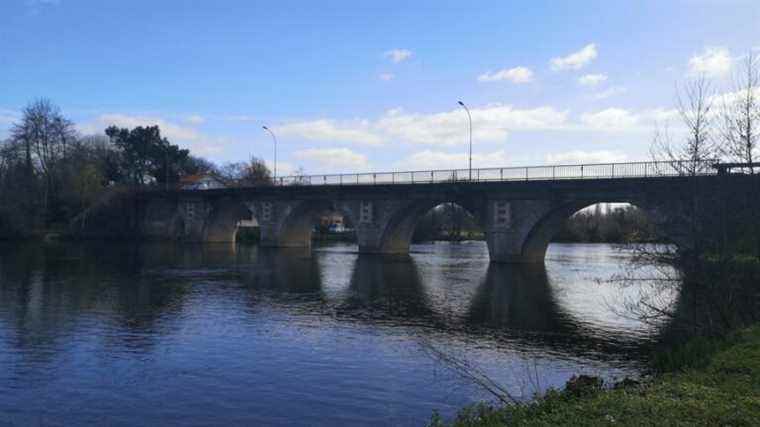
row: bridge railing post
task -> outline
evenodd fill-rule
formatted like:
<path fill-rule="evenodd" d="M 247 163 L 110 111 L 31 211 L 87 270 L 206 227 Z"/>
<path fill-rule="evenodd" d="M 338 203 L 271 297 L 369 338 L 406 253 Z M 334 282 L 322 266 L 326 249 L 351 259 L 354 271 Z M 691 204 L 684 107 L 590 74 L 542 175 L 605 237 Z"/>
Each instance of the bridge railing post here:
<path fill-rule="evenodd" d="M 611 172 L 611 178 L 614 178 L 615 176 L 615 165 L 613 162 Z"/>

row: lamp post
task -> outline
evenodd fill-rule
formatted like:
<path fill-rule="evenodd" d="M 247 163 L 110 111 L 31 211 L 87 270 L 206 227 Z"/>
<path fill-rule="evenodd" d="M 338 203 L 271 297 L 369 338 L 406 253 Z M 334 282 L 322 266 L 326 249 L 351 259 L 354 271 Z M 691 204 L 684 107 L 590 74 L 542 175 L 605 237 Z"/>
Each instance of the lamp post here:
<path fill-rule="evenodd" d="M 274 162 L 273 173 L 275 185 L 276 185 L 277 171 L 277 139 L 274 133 L 266 126 L 262 126 L 263 129 L 269 133 L 272 137 L 274 144 Z"/>
<path fill-rule="evenodd" d="M 458 104 L 463 107 L 466 112 L 468 117 L 469 129 L 469 168 L 468 166 L 469 174 L 469 180 L 472 181 L 472 121 L 470 112 L 468 108 L 462 101 L 458 101 Z"/>

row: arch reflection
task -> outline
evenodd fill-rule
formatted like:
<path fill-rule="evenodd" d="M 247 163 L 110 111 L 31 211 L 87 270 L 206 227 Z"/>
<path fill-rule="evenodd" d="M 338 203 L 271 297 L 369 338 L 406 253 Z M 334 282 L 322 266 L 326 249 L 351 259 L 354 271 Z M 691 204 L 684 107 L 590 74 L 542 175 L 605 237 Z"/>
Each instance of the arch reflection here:
<path fill-rule="evenodd" d="M 311 256 L 308 249 L 294 248 L 290 249 L 278 248 L 251 248 L 250 263 L 239 267 L 238 272 L 243 283 L 249 290 L 296 294 L 321 293 L 322 289 L 321 279 L 322 275 L 320 265 L 315 257 Z"/>
<path fill-rule="evenodd" d="M 413 259 L 409 257 L 390 257 L 366 255 L 359 255 L 356 259 L 346 298 L 340 303 L 338 310 L 340 314 L 376 318 L 428 318 L 434 313 L 416 265 Z"/>
<path fill-rule="evenodd" d="M 567 331 L 567 321 L 554 299 L 545 267 L 541 264 L 498 264 L 490 263 L 485 277 L 473 297 L 466 317 L 468 324 L 501 329 L 506 328 L 533 331 Z"/>

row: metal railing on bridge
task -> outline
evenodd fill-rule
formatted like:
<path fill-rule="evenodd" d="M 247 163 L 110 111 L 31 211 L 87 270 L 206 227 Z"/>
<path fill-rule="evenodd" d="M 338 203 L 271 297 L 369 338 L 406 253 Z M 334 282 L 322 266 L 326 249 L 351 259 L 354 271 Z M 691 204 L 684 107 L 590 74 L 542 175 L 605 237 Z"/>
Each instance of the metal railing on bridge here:
<path fill-rule="evenodd" d="M 382 172 L 289 176 L 276 178 L 276 185 L 370 185 L 476 182 L 523 181 L 547 181 L 577 179 L 600 179 L 633 178 L 702 175 L 717 175 L 716 160 L 707 161 L 662 161 L 615 163 L 604 163 L 573 165 L 558 165 L 492 168 L 438 170 L 422 171 Z"/>

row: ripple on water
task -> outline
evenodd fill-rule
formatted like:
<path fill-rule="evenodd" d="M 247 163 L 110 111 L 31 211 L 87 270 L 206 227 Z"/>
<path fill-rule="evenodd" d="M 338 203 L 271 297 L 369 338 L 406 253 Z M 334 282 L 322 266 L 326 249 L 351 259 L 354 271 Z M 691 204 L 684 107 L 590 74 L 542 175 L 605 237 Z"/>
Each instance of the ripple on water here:
<path fill-rule="evenodd" d="M 610 378 L 636 374 L 641 366 L 636 356 L 653 331 L 644 325 L 617 315 L 615 303 L 628 291 L 605 281 L 622 270 L 630 255 L 606 245 L 551 245 L 545 268 L 490 265 L 484 242 L 414 245 L 410 257 L 390 258 L 360 256 L 352 244 L 321 245 L 311 257 L 247 247 L 221 247 L 149 245 L 139 247 L 64 245 L 51 248 L 0 246 L 0 424 L 101 425 L 169 424 L 420 425 L 435 409 L 448 416 L 461 406 L 490 396 L 452 369 L 450 360 L 466 361 L 519 396 L 530 397 L 534 392 L 562 385 L 573 373 L 586 372 Z"/>

